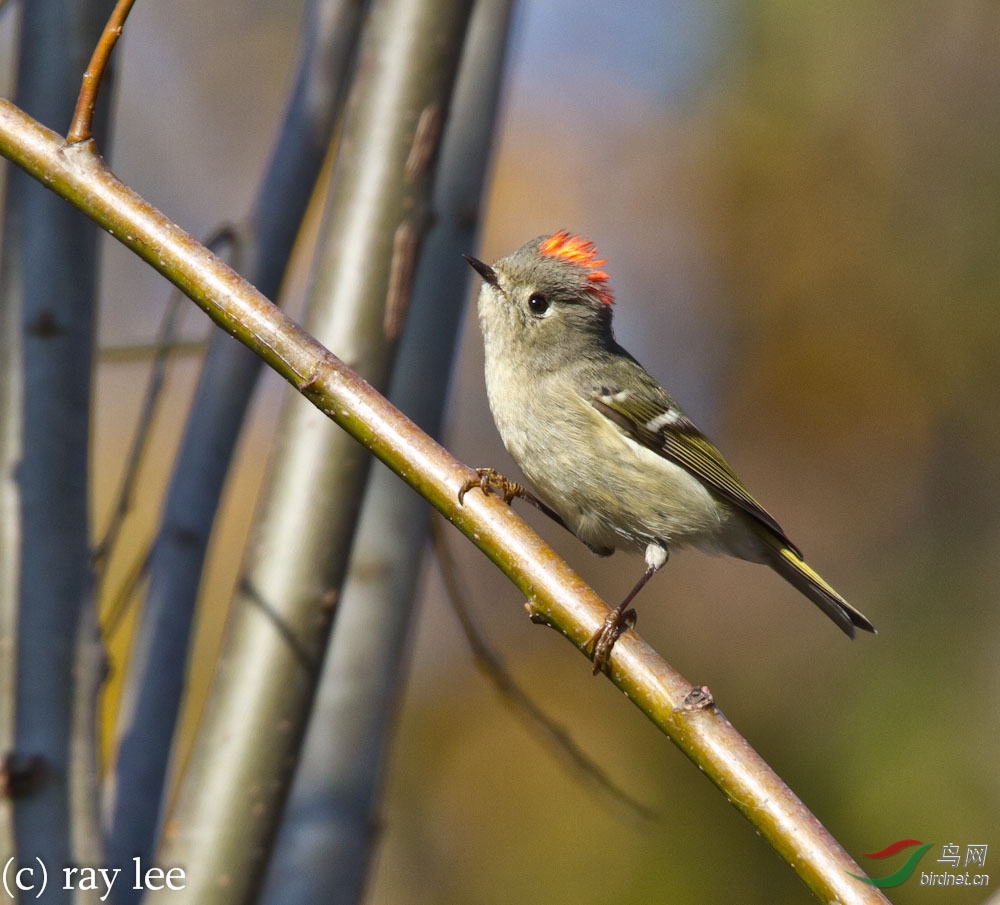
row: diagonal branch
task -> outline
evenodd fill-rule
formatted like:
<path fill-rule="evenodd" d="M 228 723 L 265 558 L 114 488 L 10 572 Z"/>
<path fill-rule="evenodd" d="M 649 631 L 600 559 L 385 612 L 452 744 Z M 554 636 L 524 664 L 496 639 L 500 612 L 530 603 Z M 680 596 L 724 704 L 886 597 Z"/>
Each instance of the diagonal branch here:
<path fill-rule="evenodd" d="M 70 146 L 7 101 L 0 100 L 0 153 L 79 208 L 179 287 L 217 323 L 263 358 L 281 376 L 414 488 L 487 554 L 527 596 L 533 618 L 551 625 L 586 655 L 588 641 L 603 623 L 609 607 L 514 513 L 498 499 L 470 493 L 463 507 L 457 500 L 458 489 L 475 474 L 414 425 L 340 361 L 238 275 L 121 182 L 105 166 L 89 142 Z M 879 890 L 851 877 L 863 871 L 714 705 L 695 709 L 686 704 L 693 687 L 632 631 L 619 640 L 610 658 L 609 678 L 712 780 L 819 898 L 849 905 L 887 902 Z"/>

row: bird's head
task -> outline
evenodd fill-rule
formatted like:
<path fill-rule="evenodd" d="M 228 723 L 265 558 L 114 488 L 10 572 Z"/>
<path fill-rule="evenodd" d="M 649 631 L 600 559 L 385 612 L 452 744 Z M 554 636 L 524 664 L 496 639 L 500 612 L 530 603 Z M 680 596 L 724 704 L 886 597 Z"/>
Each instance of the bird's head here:
<path fill-rule="evenodd" d="M 477 310 L 485 341 L 497 353 L 536 358 L 541 367 L 547 354 L 576 347 L 583 352 L 588 344 L 610 339 L 613 296 L 608 286 L 608 276 L 600 267 L 606 262 L 599 258 L 592 242 L 563 230 L 552 235 L 539 237 L 490 265 L 469 256 L 464 257 L 483 279 Z"/>

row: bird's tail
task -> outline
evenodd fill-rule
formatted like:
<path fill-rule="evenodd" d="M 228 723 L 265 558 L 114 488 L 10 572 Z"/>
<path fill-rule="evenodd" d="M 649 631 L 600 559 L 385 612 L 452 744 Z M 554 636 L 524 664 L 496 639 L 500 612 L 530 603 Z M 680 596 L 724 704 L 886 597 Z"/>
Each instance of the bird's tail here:
<path fill-rule="evenodd" d="M 773 569 L 817 605 L 849 638 L 854 638 L 856 628 L 875 634 L 876 630 L 869 620 L 852 606 L 790 547 L 774 535 L 765 538 L 769 548 L 767 561 Z"/>

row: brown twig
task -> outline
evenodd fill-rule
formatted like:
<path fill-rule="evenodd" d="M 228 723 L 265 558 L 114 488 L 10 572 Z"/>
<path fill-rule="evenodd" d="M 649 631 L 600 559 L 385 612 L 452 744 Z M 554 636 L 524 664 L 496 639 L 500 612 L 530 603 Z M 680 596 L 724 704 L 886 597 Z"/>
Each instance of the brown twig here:
<path fill-rule="evenodd" d="M 69 144 L 89 140 L 92 136 L 92 120 L 99 88 L 112 51 L 122 33 L 124 23 L 133 5 L 136 0 L 118 0 L 91 58 L 83 77 L 81 88 L 67 138 Z"/>

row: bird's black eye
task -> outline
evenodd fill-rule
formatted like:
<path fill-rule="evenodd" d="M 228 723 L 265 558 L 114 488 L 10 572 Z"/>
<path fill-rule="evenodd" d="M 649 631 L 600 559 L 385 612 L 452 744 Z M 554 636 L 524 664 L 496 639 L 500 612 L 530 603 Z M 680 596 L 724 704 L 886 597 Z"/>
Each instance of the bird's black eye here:
<path fill-rule="evenodd" d="M 530 295 L 528 301 L 528 306 L 531 312 L 536 315 L 543 315 L 549 310 L 549 302 L 543 293 L 535 292 Z"/>

